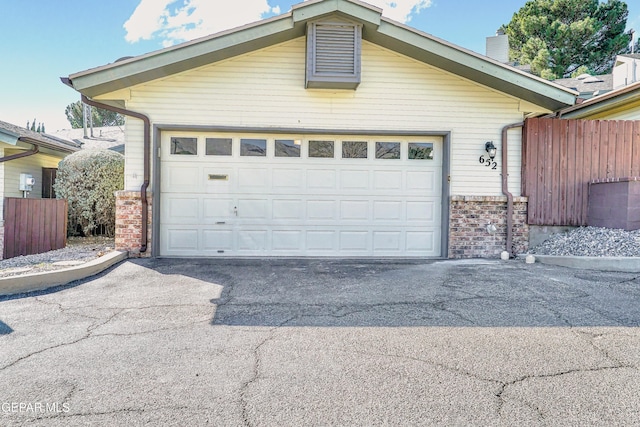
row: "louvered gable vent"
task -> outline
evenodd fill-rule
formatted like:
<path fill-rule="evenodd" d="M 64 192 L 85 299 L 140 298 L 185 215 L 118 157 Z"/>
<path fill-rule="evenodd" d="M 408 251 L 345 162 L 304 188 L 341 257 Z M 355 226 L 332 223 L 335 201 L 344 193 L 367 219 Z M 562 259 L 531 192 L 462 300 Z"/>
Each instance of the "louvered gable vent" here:
<path fill-rule="evenodd" d="M 306 88 L 356 89 L 360 81 L 361 26 L 353 23 L 333 22 L 317 22 L 309 24 L 307 36 L 307 65 Z"/>

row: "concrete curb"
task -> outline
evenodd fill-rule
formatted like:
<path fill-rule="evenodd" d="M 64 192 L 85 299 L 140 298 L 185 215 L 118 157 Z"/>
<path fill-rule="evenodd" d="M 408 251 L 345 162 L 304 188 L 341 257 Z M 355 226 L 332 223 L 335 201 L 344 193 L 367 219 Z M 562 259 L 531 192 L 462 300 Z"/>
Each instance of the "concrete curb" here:
<path fill-rule="evenodd" d="M 105 255 L 96 259 L 80 265 L 62 269 L 22 275 L 10 277 L 0 278 L 0 296 L 29 292 L 46 289 L 52 287 L 66 284 L 76 280 L 83 279 L 99 273 L 120 262 L 128 257 L 128 252 L 117 251 L 113 251 Z"/>
<path fill-rule="evenodd" d="M 591 257 L 569 256 L 560 256 L 540 255 L 534 254 L 536 261 L 541 263 L 579 269 L 619 272 L 640 272 L 640 257 Z"/>

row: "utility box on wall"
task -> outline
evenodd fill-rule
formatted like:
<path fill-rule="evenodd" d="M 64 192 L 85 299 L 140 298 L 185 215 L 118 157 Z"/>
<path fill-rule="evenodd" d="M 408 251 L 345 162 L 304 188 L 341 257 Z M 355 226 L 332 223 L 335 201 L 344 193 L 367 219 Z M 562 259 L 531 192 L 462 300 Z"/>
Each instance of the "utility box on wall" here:
<path fill-rule="evenodd" d="M 33 189 L 34 184 L 35 186 L 35 178 L 30 174 L 25 173 L 21 173 L 20 175 L 19 190 L 22 191 L 31 192 Z"/>
<path fill-rule="evenodd" d="M 628 231 L 640 229 L 640 177 L 625 177 L 614 181 L 600 182 L 592 182 L 589 186 L 589 192 L 587 224 L 591 226 L 624 229 Z"/>

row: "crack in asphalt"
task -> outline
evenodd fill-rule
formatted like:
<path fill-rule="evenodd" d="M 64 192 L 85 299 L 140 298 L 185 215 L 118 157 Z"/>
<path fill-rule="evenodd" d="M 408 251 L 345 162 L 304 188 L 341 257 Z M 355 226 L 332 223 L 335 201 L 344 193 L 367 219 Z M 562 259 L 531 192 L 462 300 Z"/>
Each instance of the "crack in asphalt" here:
<path fill-rule="evenodd" d="M 79 338 L 40 349 L 18 358 L 11 362 L 5 365 L 0 367 L 0 371 L 3 371 L 26 359 L 53 349 L 76 344 L 84 340 L 97 337 L 112 336 L 131 336 L 147 334 L 170 330 L 177 330 L 197 324 L 210 322 L 210 318 L 199 320 L 191 321 L 184 325 L 168 327 L 160 327 L 145 331 L 126 333 L 98 333 L 93 331 L 109 323 L 121 314 L 127 311 L 133 311 L 160 308 L 191 307 L 200 307 L 209 308 L 211 305 L 201 304 L 163 304 L 143 306 L 125 307 L 102 307 L 96 306 L 66 307 L 60 303 L 46 301 L 34 296 L 34 300 L 42 304 L 57 307 L 58 311 L 63 314 L 73 316 L 94 320 L 94 322 L 86 328 L 86 333 Z M 106 319 L 85 315 L 74 311 L 83 308 L 91 308 L 103 310 L 116 310 L 110 315 Z"/>
<path fill-rule="evenodd" d="M 526 381 L 536 379 L 549 379 L 572 374 L 577 373 L 600 372 L 621 369 L 628 369 L 630 366 L 622 365 L 617 366 L 604 366 L 593 368 L 582 368 L 570 369 L 559 372 L 547 374 L 538 374 L 526 375 L 509 382 L 503 382 L 496 396 L 499 399 L 498 404 L 498 414 L 502 419 L 504 416 L 503 411 L 506 400 L 504 393 L 507 388 Z M 544 411 L 537 407 L 533 403 L 529 402 L 528 406 L 532 408 L 537 408 L 536 411 L 544 421 L 545 417 Z M 523 402 L 522 398 L 517 400 Z"/>
<path fill-rule="evenodd" d="M 241 384 L 240 391 L 240 398 L 241 414 L 244 425 L 250 427 L 252 426 L 248 407 L 247 393 L 252 384 L 253 384 L 259 379 L 262 362 L 260 354 L 261 348 L 269 342 L 275 339 L 275 332 L 280 328 L 298 317 L 294 316 L 284 321 L 279 325 L 269 329 L 267 332 L 267 336 L 254 347 L 252 352 L 254 360 L 251 378 Z"/>
<path fill-rule="evenodd" d="M 89 338 L 92 336 L 92 332 L 97 328 L 106 324 L 113 320 L 117 315 L 121 313 L 121 310 L 120 310 L 110 316 L 105 320 L 101 322 L 96 322 L 90 325 L 86 329 L 86 333 L 82 336 L 78 338 L 71 341 L 61 343 L 41 349 L 32 352 L 18 358 L 12 362 L 0 367 L 0 372 L 5 370 L 13 366 L 22 361 L 30 358 L 36 355 L 61 347 L 73 345 Z"/>

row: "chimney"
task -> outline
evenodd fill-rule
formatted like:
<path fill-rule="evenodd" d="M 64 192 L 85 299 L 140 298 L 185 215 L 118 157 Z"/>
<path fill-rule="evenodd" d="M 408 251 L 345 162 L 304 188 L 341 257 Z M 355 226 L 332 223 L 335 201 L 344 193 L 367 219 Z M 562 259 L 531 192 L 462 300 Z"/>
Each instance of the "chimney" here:
<path fill-rule="evenodd" d="M 509 63 L 509 46 L 508 35 L 504 34 L 504 30 L 498 29 L 495 36 L 487 37 L 486 40 L 486 56 L 503 63 Z"/>

